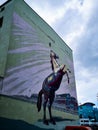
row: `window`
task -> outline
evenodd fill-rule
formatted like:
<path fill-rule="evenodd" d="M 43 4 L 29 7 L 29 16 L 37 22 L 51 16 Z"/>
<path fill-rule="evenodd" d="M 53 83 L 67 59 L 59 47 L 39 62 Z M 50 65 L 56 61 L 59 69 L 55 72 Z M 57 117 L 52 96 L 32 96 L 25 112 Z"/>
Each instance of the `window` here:
<path fill-rule="evenodd" d="M 1 12 L 6 8 L 4 7 L 2 7 L 1 10 Z"/>
<path fill-rule="evenodd" d="M 3 17 L 1 17 L 0 20 L 0 29 L 2 27 L 3 21 Z"/>

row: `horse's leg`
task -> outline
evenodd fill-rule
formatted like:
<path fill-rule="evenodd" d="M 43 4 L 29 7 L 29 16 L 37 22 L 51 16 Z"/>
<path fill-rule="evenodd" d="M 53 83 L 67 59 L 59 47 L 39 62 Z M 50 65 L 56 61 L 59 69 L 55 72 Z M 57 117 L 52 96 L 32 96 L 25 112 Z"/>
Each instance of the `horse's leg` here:
<path fill-rule="evenodd" d="M 50 118 L 50 122 L 55 125 L 56 123 L 52 116 L 51 107 L 53 103 L 55 95 L 55 93 L 53 92 L 51 92 L 49 98 L 49 102 L 48 107 Z"/>
<path fill-rule="evenodd" d="M 48 95 L 46 94 L 44 94 L 44 98 L 43 109 L 44 112 L 43 121 L 44 124 L 48 125 L 48 120 L 46 118 L 46 107 L 48 100 Z"/>

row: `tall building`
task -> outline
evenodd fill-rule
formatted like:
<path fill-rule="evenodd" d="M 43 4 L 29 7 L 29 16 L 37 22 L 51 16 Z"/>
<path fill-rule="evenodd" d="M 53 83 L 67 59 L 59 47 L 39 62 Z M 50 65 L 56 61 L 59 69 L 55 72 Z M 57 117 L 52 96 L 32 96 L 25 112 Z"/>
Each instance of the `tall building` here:
<path fill-rule="evenodd" d="M 56 94 L 64 94 L 69 93 L 71 97 L 73 97 L 77 102 L 77 98 L 75 80 L 74 72 L 73 57 L 72 50 L 46 22 L 32 9 L 22 0 L 9 0 L 0 6 L 0 88 L 1 102 L 2 108 L 0 105 L 2 112 L 0 112 L 0 116 L 3 117 L 14 119 L 21 119 L 26 121 L 30 123 L 31 122 L 37 122 L 42 116 L 42 112 L 40 116 L 36 112 L 36 118 L 32 116 L 31 121 L 27 116 L 32 114 L 31 111 L 27 110 L 28 108 L 26 103 L 29 103 L 29 107 L 30 110 L 32 106 L 32 109 L 36 111 L 36 101 L 35 94 L 36 96 L 41 89 L 44 80 L 50 73 L 54 73 L 51 67 L 50 55 L 51 50 L 56 53 L 59 57 L 58 62 L 61 66 L 61 64 L 65 64 L 66 66 L 71 72 L 72 73 L 68 72 L 70 81 L 68 85 L 67 77 L 64 75 L 62 82 L 59 89 L 56 92 Z M 78 114 L 76 114 L 76 109 L 74 114 L 72 114 L 69 109 L 69 114 L 71 114 L 72 115 L 66 117 L 67 112 L 58 111 L 58 116 L 64 115 L 65 114 L 66 119 L 78 119 Z M 23 112 L 19 114 L 22 108 Z M 54 110 L 54 113 L 57 113 L 57 110 Z M 32 103 L 33 101 L 33 107 L 30 103 Z M 30 111 L 27 114 L 26 111 Z M 27 117 L 25 116 L 26 113 Z M 51 42 L 51 47 L 50 45 Z M 28 101 L 26 102 L 23 101 Z"/>

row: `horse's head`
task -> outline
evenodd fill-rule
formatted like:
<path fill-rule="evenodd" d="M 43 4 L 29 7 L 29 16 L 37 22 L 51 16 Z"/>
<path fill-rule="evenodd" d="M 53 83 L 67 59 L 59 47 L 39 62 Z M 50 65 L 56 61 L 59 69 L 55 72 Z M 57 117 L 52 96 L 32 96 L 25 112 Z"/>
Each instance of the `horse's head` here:
<path fill-rule="evenodd" d="M 51 58 L 58 59 L 59 58 L 56 54 L 56 53 L 51 50 L 50 55 Z"/>

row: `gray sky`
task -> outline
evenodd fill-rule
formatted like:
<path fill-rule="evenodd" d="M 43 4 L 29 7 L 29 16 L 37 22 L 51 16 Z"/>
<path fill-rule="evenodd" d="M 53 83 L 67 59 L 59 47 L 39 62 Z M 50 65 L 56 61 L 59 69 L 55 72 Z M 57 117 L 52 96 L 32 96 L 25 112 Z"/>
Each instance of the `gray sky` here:
<path fill-rule="evenodd" d="M 98 87 L 98 44 L 97 46 L 98 38 L 98 14 L 97 16 L 98 8 L 98 1 L 96 0 L 40 0 L 23 0 L 44 19 L 58 34 L 73 51 L 74 65 L 75 70 L 76 84 L 78 100 L 79 103 L 83 103 L 88 102 L 86 101 L 92 102 L 98 105 L 97 99 Z M 6 1 L 7 0 L 0 0 L 0 5 Z"/>

